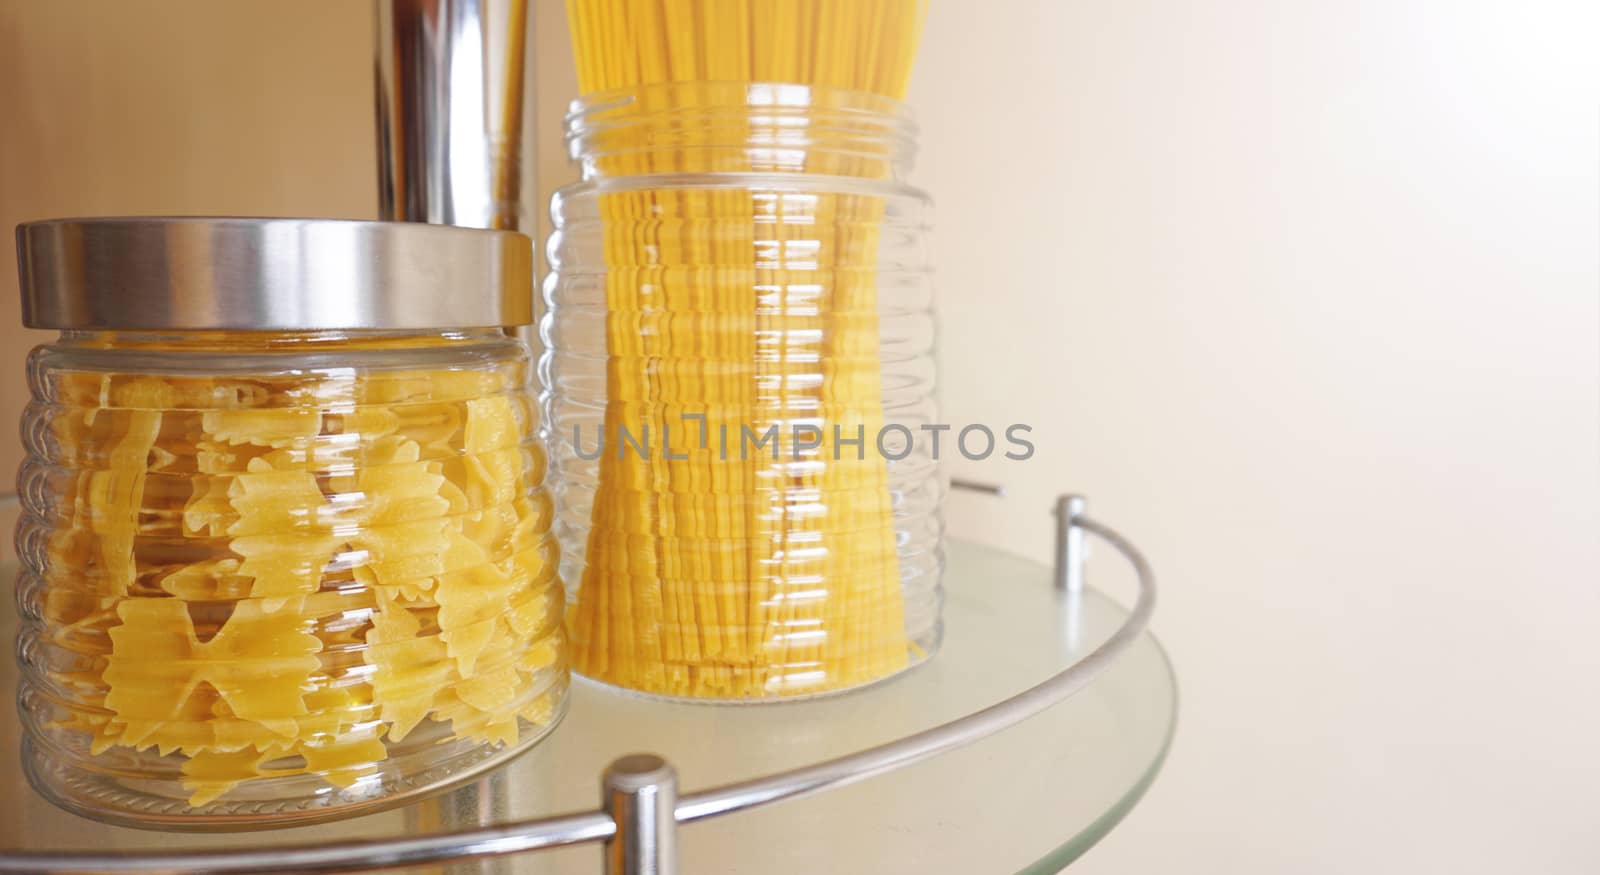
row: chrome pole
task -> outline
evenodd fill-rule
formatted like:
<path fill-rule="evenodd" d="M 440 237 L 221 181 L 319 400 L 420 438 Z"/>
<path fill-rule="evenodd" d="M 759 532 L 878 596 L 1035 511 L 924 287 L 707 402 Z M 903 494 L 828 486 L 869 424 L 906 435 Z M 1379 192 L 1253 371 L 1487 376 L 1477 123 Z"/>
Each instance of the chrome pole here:
<path fill-rule="evenodd" d="M 522 224 L 522 149 L 533 138 L 524 136 L 525 71 L 528 42 L 528 0 L 375 0 L 376 38 L 376 94 L 380 219 L 515 230 Z"/>
<path fill-rule="evenodd" d="M 1056 519 L 1055 562 L 1054 569 L 1056 586 L 1058 590 L 1075 595 L 1081 592 L 1084 586 L 1084 566 L 1086 549 L 1083 529 L 1079 523 L 1086 512 L 1086 500 L 1082 495 L 1065 494 L 1058 497 L 1054 511 Z"/>
<path fill-rule="evenodd" d="M 1003 498 L 1007 496 L 1007 490 L 1005 485 L 957 478 L 951 478 L 950 487 L 955 490 L 971 491 Z"/>
<path fill-rule="evenodd" d="M 615 821 L 615 833 L 604 842 L 604 869 L 605 875 L 674 875 L 678 872 L 676 838 L 677 781 L 674 769 L 661 757 L 649 754 L 633 754 L 619 758 L 610 765 L 602 776 L 603 808 Z"/>

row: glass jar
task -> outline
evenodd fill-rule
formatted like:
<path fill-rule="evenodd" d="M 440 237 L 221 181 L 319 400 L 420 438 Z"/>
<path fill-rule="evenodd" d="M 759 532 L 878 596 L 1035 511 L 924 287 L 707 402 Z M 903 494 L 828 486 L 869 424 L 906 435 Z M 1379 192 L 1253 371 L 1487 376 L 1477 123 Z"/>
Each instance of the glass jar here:
<path fill-rule="evenodd" d="M 608 684 L 674 698 L 744 701 L 825 694 L 882 680 L 931 657 L 940 642 L 941 504 L 945 488 L 935 457 L 934 336 L 926 195 L 901 181 L 914 149 L 914 126 L 904 105 L 876 94 L 785 84 L 673 83 L 593 96 L 572 104 L 566 136 L 583 178 L 553 199 L 541 370 L 568 599 L 574 670 Z"/>
<path fill-rule="evenodd" d="M 423 225 L 274 219 L 101 219 L 33 223 L 18 228 L 24 323 L 62 333 L 32 353 L 27 371 L 33 398 L 21 425 L 27 456 L 19 475 L 19 699 L 26 770 L 38 791 L 69 810 L 116 822 L 174 828 L 267 826 L 346 815 L 442 789 L 525 750 L 553 728 L 563 712 L 568 679 L 557 553 L 525 346 L 501 328 L 530 322 L 531 245 L 521 234 Z"/>

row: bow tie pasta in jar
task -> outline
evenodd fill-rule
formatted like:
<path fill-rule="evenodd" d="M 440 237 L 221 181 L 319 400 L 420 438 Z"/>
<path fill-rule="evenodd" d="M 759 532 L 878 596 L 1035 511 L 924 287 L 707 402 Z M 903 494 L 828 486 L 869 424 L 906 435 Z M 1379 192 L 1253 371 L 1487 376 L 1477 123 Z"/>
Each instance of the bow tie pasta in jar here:
<path fill-rule="evenodd" d="M 165 827 L 264 827 L 366 811 L 451 786 L 526 749 L 551 730 L 564 710 L 568 673 L 561 619 L 564 603 L 526 348 L 505 328 L 530 322 L 531 246 L 522 234 L 425 225 L 289 219 L 94 219 L 31 223 L 17 229 L 25 324 L 62 332 L 29 359 L 32 402 L 23 419 L 26 461 L 19 475 L 19 699 L 26 770 L 38 790 L 65 808 L 104 820 Z"/>

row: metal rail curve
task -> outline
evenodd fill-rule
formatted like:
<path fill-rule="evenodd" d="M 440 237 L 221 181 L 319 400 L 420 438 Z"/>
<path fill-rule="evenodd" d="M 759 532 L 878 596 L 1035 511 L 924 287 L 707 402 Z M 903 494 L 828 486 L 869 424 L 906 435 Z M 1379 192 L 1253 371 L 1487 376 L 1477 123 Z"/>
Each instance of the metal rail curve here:
<path fill-rule="evenodd" d="M 610 840 L 619 830 L 611 814 L 597 810 L 491 826 L 392 839 L 330 842 L 292 847 L 261 846 L 223 851 L 202 850 L 144 854 L 88 853 L 57 851 L 0 854 L 0 872 L 63 875 L 136 872 L 193 875 L 224 875 L 228 873 L 351 872 L 480 858 Z M 1157 593 L 1153 571 L 1138 549 L 1116 531 L 1082 514 L 1074 514 L 1070 522 L 1123 554 L 1137 574 L 1139 589 L 1136 603 L 1120 628 L 1082 659 L 1047 680 L 984 709 L 899 740 L 801 768 L 682 796 L 675 808 L 676 823 L 687 823 L 808 795 L 862 781 L 972 743 L 1035 716 L 1085 688 L 1136 642 L 1149 624 Z"/>

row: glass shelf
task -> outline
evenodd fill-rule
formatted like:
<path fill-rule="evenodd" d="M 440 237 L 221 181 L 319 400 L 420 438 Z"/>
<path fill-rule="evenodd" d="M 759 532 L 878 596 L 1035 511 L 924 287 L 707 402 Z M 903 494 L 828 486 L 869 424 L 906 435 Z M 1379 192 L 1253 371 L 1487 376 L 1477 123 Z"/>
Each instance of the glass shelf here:
<path fill-rule="evenodd" d="M 18 766 L 19 728 L 10 708 L 0 720 L 0 797 L 8 801 L 0 825 L 0 853 L 65 849 L 127 852 L 295 844 L 419 834 L 594 809 L 599 802 L 599 775 L 614 758 L 633 751 L 660 754 L 675 766 L 683 794 L 829 759 L 930 728 L 993 704 L 1059 672 L 1112 635 L 1128 611 L 1092 587 L 1075 600 L 1053 588 L 1051 569 L 990 548 L 955 541 L 948 546 L 944 646 L 932 661 L 878 686 L 815 701 L 753 705 L 678 704 L 639 698 L 575 678 L 569 716 L 551 737 L 498 772 L 452 792 L 402 808 L 323 825 L 252 833 L 169 834 L 106 826 L 60 811 L 32 792 Z M 966 747 L 879 777 L 816 795 L 684 825 L 678 835 L 683 872 L 813 873 L 823 871 L 1054 872 L 1065 866 L 1105 835 L 1136 803 L 1161 767 L 1176 720 L 1176 687 L 1169 662 L 1155 639 L 1146 633 L 1086 689 L 1037 716 Z M 589 845 L 415 870 L 457 873 L 594 873 L 600 871 L 600 848 Z M 0 694 L 15 699 L 16 666 L 0 660 Z M 11 599 L 2 599 L 0 637 L 13 638 L 17 619 Z M 5 563 L 0 575 L 14 578 L 15 564 Z M 1104 571 L 1130 574 L 1112 561 Z"/>

